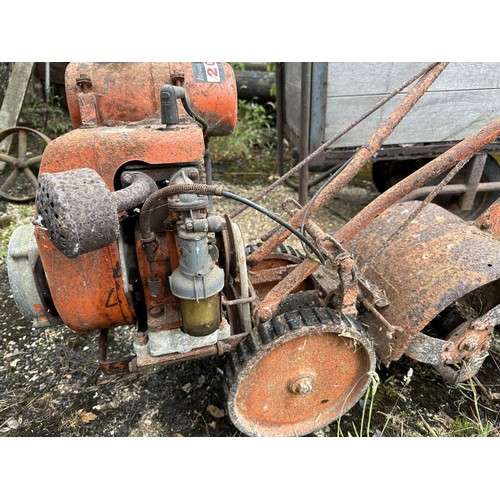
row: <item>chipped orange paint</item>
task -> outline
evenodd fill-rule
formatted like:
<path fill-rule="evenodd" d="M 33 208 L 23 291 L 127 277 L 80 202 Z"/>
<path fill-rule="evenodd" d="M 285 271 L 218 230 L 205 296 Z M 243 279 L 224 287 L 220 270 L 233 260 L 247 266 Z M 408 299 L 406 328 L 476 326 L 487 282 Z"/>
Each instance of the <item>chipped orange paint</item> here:
<path fill-rule="evenodd" d="M 204 149 L 202 130 L 198 125 L 183 126 L 167 131 L 156 123 L 133 126 L 81 128 L 60 137 L 51 143 L 52 147 L 45 150 L 41 163 L 40 174 L 57 172 L 86 167 L 91 168 L 100 174 L 110 190 L 114 192 L 114 182 L 118 171 L 124 163 L 139 161 L 154 165 L 202 161 Z M 68 258 L 55 249 L 42 230 L 37 228 L 38 247 L 53 300 L 63 322 L 76 332 L 135 323 L 135 313 L 124 292 L 124 285 L 119 264 L 119 251 L 117 243 L 74 259 Z"/>
<path fill-rule="evenodd" d="M 159 119 L 160 101 L 160 90 L 163 85 L 181 83 L 185 89 L 187 98 L 194 112 L 202 116 L 208 123 L 208 135 L 230 135 L 235 127 L 237 116 L 237 93 L 236 80 L 231 66 L 226 63 L 219 63 L 223 73 L 223 77 L 220 82 L 199 82 L 195 80 L 193 64 L 188 62 L 152 63 L 143 63 L 71 63 L 67 66 L 65 75 L 68 106 L 74 126 L 79 127 L 82 123 L 82 118 L 78 98 L 84 91 L 76 82 L 83 77 L 92 84 L 85 86 L 85 92 L 94 92 L 100 121 L 106 125 L 124 122 L 139 122 L 146 119 Z M 180 105 L 180 112 L 186 114 Z"/>
<path fill-rule="evenodd" d="M 180 121 L 178 126 L 167 128 L 160 123 L 160 89 L 165 84 L 183 85 L 191 108 L 208 123 L 208 135 L 229 135 L 236 125 L 237 109 L 236 82 L 232 68 L 224 62 L 221 67 L 224 76 L 219 83 L 195 82 L 192 63 L 70 63 L 66 70 L 66 91 L 69 110 L 76 129 L 54 140 L 45 150 L 41 161 L 40 174 L 60 172 L 87 167 L 95 170 L 103 179 L 110 191 L 114 191 L 115 181 L 124 165 L 136 162 L 153 166 L 166 165 L 198 164 L 202 162 L 205 148 L 203 128 L 188 115 L 179 100 Z M 75 331 L 85 331 L 135 323 L 136 315 L 132 303 L 127 298 L 120 260 L 118 242 L 72 259 L 66 257 L 53 246 L 44 230 L 36 228 L 37 243 L 54 304 L 63 322 Z M 172 250 L 172 242 L 162 241 L 159 258 L 162 262 L 162 281 L 166 284 L 168 255 Z M 146 257 L 138 243 L 137 252 L 141 277 L 145 291 L 149 268 Z M 146 297 L 147 307 L 153 306 L 152 297 Z M 172 323 L 178 323 L 178 318 L 166 318 Z M 173 255 L 172 264 L 176 265 L 177 256 Z"/>
<path fill-rule="evenodd" d="M 67 258 L 57 250 L 49 239 L 46 232 L 36 227 L 35 235 L 46 277 L 56 309 L 63 322 L 74 331 L 81 332 L 127 324 L 133 324 L 135 320 L 134 312 L 127 299 L 121 274 L 117 245 L 111 245 L 102 249 L 84 254 L 73 259 Z"/>
<path fill-rule="evenodd" d="M 106 183 L 110 190 L 114 190 L 114 181 L 118 169 L 126 163 L 135 162 L 143 162 L 153 165 L 184 163 L 193 163 L 203 159 L 204 146 L 202 130 L 198 125 L 183 126 L 167 131 L 157 121 L 131 126 L 83 128 L 72 131 L 52 141 L 44 151 L 40 169 L 40 173 L 52 173 L 86 167 L 96 170 Z"/>

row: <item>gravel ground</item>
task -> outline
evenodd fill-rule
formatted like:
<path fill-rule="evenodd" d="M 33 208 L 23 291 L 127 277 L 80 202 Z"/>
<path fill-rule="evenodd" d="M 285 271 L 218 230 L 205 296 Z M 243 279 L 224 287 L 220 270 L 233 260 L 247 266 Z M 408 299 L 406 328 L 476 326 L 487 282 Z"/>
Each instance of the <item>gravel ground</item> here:
<path fill-rule="evenodd" d="M 97 359 L 97 333 L 76 334 L 64 327 L 41 329 L 33 329 L 17 310 L 9 288 L 5 265 L 2 260 L 0 271 L 0 436 L 186 436 L 213 437 L 242 436 L 226 415 L 223 385 L 224 357 L 191 361 L 159 368 L 145 373 L 122 376 L 104 376 L 99 369 Z M 376 436 L 445 436 L 478 434 L 478 427 L 486 435 L 498 435 L 500 407 L 476 395 L 475 388 L 466 385 L 456 388 L 445 383 L 428 367 L 405 358 L 387 368 L 381 367 L 379 373 L 381 381 L 374 402 L 370 432 Z M 335 230 L 376 195 L 369 183 L 362 180 L 346 190 L 315 218 L 325 230 Z M 333 423 L 313 435 L 317 437 L 359 434 L 364 400 L 361 400 L 339 423 Z M 247 243 L 256 243 L 275 223 L 249 209 L 237 219 Z M 29 220 L 29 208 L 0 201 L 0 220 L 5 234 L 17 224 Z M 480 379 L 495 392 L 500 392 L 499 359 L 497 350 L 486 360 Z M 281 201 L 288 196 L 295 197 L 295 191 L 282 186 L 261 203 L 279 214 Z M 251 186 L 223 181 L 227 189 L 250 199 L 262 186 L 255 183 Z M 232 201 L 216 200 L 217 214 L 230 213 L 237 207 Z M 129 331 L 114 332 L 114 344 L 124 344 L 128 350 Z"/>

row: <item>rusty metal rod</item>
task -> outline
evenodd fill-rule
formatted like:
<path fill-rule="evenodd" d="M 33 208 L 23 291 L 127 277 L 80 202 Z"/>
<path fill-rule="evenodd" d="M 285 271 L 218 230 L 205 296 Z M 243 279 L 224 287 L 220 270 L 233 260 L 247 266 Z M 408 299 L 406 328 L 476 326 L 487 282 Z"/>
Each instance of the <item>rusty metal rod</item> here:
<path fill-rule="evenodd" d="M 262 191 L 251 200 L 257 202 L 290 177 L 298 172 L 327 149 L 335 142 L 369 116 L 426 73 L 439 63 L 435 62 L 424 68 L 419 72 L 403 83 L 392 92 L 378 102 L 374 106 L 352 122 L 333 137 L 319 147 L 269 186 Z M 231 214 L 229 218 L 235 218 L 248 208 L 247 206 L 242 206 Z M 282 110 L 278 115 L 278 119 L 282 120 Z M 279 133 L 282 132 L 279 126 L 278 128 Z M 282 150 L 278 153 L 282 155 Z"/>
<path fill-rule="evenodd" d="M 498 118 L 475 133 L 470 135 L 462 141 L 389 189 L 374 200 L 336 232 L 335 237 L 343 244 L 363 229 L 381 213 L 415 189 L 423 186 L 433 179 L 447 171 L 456 164 L 473 155 L 483 147 L 500 136 L 500 118 Z"/>
<path fill-rule="evenodd" d="M 336 194 L 348 184 L 368 161 L 380 148 L 383 143 L 396 127 L 423 95 L 449 63 L 438 63 L 425 73 L 379 127 L 366 144 L 360 148 L 345 168 L 328 184 L 309 209 L 309 218 L 321 208 Z M 255 266 L 270 254 L 275 247 L 287 239 L 291 233 L 285 230 L 275 233 L 258 249 L 248 257 L 249 266 Z M 290 225 L 298 228 L 307 209 L 305 205 L 295 216 L 290 219 Z"/>
<path fill-rule="evenodd" d="M 422 186 L 451 168 L 456 164 L 470 157 L 486 145 L 500 136 L 500 117 L 471 135 L 409 176 L 405 178 L 373 201 L 335 233 L 335 239 L 343 244 L 363 229 L 380 214 L 392 205 L 408 194 L 414 189 Z M 307 259 L 300 264 L 282 281 L 269 292 L 255 311 L 255 317 L 261 321 L 273 314 L 277 308 L 278 303 L 320 266 L 317 262 Z M 294 217 L 289 222 L 293 221 Z"/>
<path fill-rule="evenodd" d="M 317 269 L 320 264 L 315 261 L 309 259 L 305 259 L 274 287 L 268 292 L 263 300 L 256 308 L 254 312 L 255 319 L 259 322 L 269 321 L 275 313 L 279 304 L 297 285 L 301 283 L 311 274 Z"/>
<path fill-rule="evenodd" d="M 403 232 L 411 223 L 437 195 L 441 193 L 446 186 L 465 165 L 470 160 L 470 156 L 457 163 L 437 185 L 433 187 L 433 189 L 426 197 L 412 212 L 398 228 L 389 236 L 386 239 L 374 254 L 366 260 L 361 271 L 363 272 L 371 266 L 372 262 L 376 261 L 380 255 L 384 253 L 387 249 Z"/>
<path fill-rule="evenodd" d="M 450 184 L 443 188 L 440 194 L 452 195 L 455 194 L 463 194 L 467 192 L 468 186 L 465 184 Z M 404 197 L 401 201 L 407 201 L 414 200 L 420 197 L 425 196 L 432 192 L 432 191 L 435 186 L 428 186 L 426 187 L 419 188 L 413 191 L 408 195 Z M 477 189 L 477 193 L 486 192 L 491 192 L 500 191 L 500 181 L 496 181 L 494 182 L 487 182 L 478 184 Z"/>

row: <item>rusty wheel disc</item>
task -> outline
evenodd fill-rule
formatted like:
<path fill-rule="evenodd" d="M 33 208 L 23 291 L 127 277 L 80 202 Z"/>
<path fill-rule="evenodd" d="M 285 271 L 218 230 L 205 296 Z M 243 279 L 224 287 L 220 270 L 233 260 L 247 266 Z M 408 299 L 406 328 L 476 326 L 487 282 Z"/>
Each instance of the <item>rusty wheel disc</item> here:
<path fill-rule="evenodd" d="M 5 139 L 12 140 L 12 144 L 17 150 L 17 156 L 4 153 L 2 147 L 0 147 L 0 162 L 3 162 L 0 171 L 0 197 L 13 202 L 25 202 L 34 200 L 38 183 L 37 180 L 37 172 L 41 161 L 43 148 L 52 140 L 44 134 L 31 128 L 17 126 L 0 131 L 0 145 Z"/>
<path fill-rule="evenodd" d="M 332 309 L 312 308 L 283 314 L 260 326 L 259 331 L 248 336 L 231 356 L 229 369 L 231 382 L 228 403 L 228 412 L 234 424 L 244 433 L 251 436 L 302 436 L 318 430 L 347 412 L 360 398 L 369 386 L 371 373 L 375 368 L 375 356 L 370 342 L 359 326 L 345 324 Z"/>

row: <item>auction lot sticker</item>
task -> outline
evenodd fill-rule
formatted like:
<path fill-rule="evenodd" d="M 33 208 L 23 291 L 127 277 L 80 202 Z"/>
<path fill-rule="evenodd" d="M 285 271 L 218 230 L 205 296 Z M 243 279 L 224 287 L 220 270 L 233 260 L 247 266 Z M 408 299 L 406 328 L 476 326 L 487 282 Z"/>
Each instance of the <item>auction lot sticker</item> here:
<path fill-rule="evenodd" d="M 221 63 L 213 62 L 196 62 L 192 64 L 193 73 L 195 82 L 201 82 L 216 83 L 225 82 L 225 76 L 223 67 Z"/>

